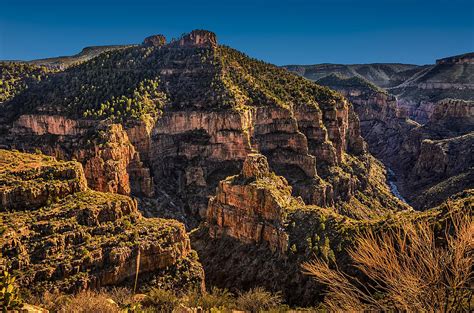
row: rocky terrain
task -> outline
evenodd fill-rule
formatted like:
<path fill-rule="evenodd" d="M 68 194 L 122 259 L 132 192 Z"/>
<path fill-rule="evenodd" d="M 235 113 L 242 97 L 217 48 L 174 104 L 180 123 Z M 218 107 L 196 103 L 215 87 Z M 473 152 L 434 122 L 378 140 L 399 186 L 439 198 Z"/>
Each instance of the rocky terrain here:
<path fill-rule="evenodd" d="M 301 264 L 315 256 L 349 270 L 347 249 L 354 246 L 354 236 L 368 229 L 378 231 L 417 218 L 444 219 L 451 200 L 468 212 L 472 207 L 472 192 L 466 191 L 453 200 L 446 199 L 473 186 L 472 133 L 473 117 L 472 102 L 463 100 L 444 100 L 438 103 L 426 123 L 415 123 L 393 95 L 359 76 L 349 78 L 327 74 L 315 83 L 281 68 L 251 58 L 229 47 L 219 45 L 215 33 L 196 30 L 170 42 L 161 34 L 145 38 L 142 44 L 106 49 L 67 66 L 49 67 L 20 63 L 1 63 L 3 88 L 0 92 L 0 149 L 0 171 L 2 255 L 23 287 L 38 291 L 57 289 L 63 292 L 131 284 L 138 270 L 140 286 L 179 290 L 203 287 L 204 276 L 208 288 L 219 287 L 238 292 L 260 286 L 282 294 L 287 303 L 296 306 L 317 304 L 324 290 L 301 271 Z M 396 81 L 416 70 L 416 66 L 394 65 L 380 68 L 372 75 Z M 419 213 L 393 194 L 388 179 L 389 170 L 377 157 L 394 171 L 401 194 L 415 207 L 427 210 Z"/>
<path fill-rule="evenodd" d="M 312 65 L 290 65 L 284 67 L 291 71 L 315 81 L 331 74 L 339 74 L 347 78 L 360 77 L 386 90 L 397 97 L 398 104 L 406 113 L 409 118 L 423 124 L 428 121 L 435 108 L 437 102 L 446 98 L 466 100 L 474 100 L 474 57 L 472 52 L 465 54 L 436 60 L 436 64 L 420 66 L 405 64 L 371 64 L 349 65 L 328 64 Z"/>
<path fill-rule="evenodd" d="M 363 72 L 348 73 L 335 69 L 333 73 L 318 79 L 317 83 L 337 90 L 352 103 L 360 119 L 362 135 L 369 145 L 369 150 L 395 172 L 393 177 L 397 180 L 395 184 L 402 195 L 413 206 L 418 209 L 424 209 L 440 203 L 449 196 L 474 185 L 472 178 L 473 174 L 472 161 L 469 156 L 474 151 L 471 140 L 473 128 L 472 111 L 474 107 L 472 100 L 446 99 L 442 97 L 465 98 L 471 99 L 473 93 L 469 86 L 472 54 L 467 54 L 462 56 L 443 59 L 437 62 L 437 65 L 426 69 L 396 87 L 383 89 L 384 84 L 375 85 L 376 80 L 367 76 L 369 80 L 363 78 Z M 433 95 L 430 99 L 429 110 L 422 114 L 415 114 L 411 105 L 407 110 L 405 94 L 396 93 L 400 91 L 407 92 L 412 88 L 413 94 L 417 96 L 427 95 L 421 82 L 443 81 L 462 85 L 455 88 L 447 85 L 433 85 L 428 88 Z M 458 165 L 453 165 L 454 160 L 459 161 Z M 323 76 L 326 71 L 317 71 Z"/>
<path fill-rule="evenodd" d="M 362 231 L 372 230 L 376 232 L 415 219 L 435 220 L 441 224 L 447 216 L 447 210 L 455 207 L 468 214 L 472 213 L 473 199 L 472 190 L 464 193 L 440 206 L 424 212 L 404 211 L 392 213 L 385 216 L 362 220 L 353 219 L 337 212 L 332 208 L 324 208 L 313 205 L 306 205 L 299 199 L 291 196 L 291 188 L 285 179 L 270 171 L 264 155 L 252 154 L 247 156 L 241 173 L 221 181 L 214 197 L 210 199 L 206 222 L 191 235 L 193 247 L 198 251 L 206 273 L 206 282 L 211 285 L 227 288 L 247 289 L 256 284 L 265 287 L 270 290 L 282 292 L 289 303 L 308 306 L 313 305 L 319 300 L 314 293 L 322 288 L 301 272 L 301 264 L 315 256 L 322 259 L 337 263 L 339 270 L 353 272 L 348 266 L 347 249 L 354 245 L 354 237 Z"/>
<path fill-rule="evenodd" d="M 141 45 L 103 53 L 98 57 L 54 75 L 6 102 L 2 114 L 2 147 L 32 151 L 38 149 L 62 159 L 75 159 L 82 163 L 90 186 L 97 190 L 159 199 L 163 210 L 176 212 L 188 226 L 195 226 L 206 214 L 207 202 L 220 180 L 238 173 L 246 156 L 254 150 L 266 155 L 272 169 L 287 179 L 297 196 L 301 196 L 306 203 L 329 207 L 334 206 L 347 215 L 359 218 L 405 208 L 389 191 L 384 182 L 375 184 L 371 177 L 383 175 L 383 169 L 369 154 L 360 134 L 359 121 L 351 105 L 340 95 L 326 88 L 320 87 L 279 68 L 249 58 L 237 51 L 217 45 L 215 34 L 205 31 L 196 31 L 164 46 L 162 35 L 146 41 Z M 153 216 L 153 208 L 147 208 L 147 212 Z"/>
<path fill-rule="evenodd" d="M 178 290 L 201 287 L 203 283 L 203 272 L 194 252 L 191 248 L 189 238 L 182 224 L 173 220 L 143 218 L 138 210 L 136 201 L 129 197 L 112 193 L 97 192 L 88 188 L 81 165 L 74 161 L 60 162 L 51 157 L 40 154 L 28 154 L 0 149 L 0 197 L 2 202 L 0 207 L 1 235 L 0 245 L 2 261 L 6 261 L 17 277 L 20 286 L 38 294 L 47 290 L 73 291 L 130 283 L 137 273 L 143 287 L 147 281 Z"/>

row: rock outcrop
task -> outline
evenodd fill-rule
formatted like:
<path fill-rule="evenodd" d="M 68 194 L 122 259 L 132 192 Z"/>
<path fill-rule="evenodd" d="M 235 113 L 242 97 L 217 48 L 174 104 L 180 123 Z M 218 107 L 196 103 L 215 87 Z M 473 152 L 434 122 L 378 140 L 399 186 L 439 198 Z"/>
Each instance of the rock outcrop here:
<path fill-rule="evenodd" d="M 269 166 L 265 156 L 258 154 L 249 154 L 244 162 L 242 171 L 240 175 L 230 177 L 220 182 L 216 192 L 216 196 L 210 199 L 207 214 L 207 221 L 211 238 L 218 238 L 222 236 L 229 236 L 242 242 L 258 244 L 264 243 L 268 245 L 272 251 L 277 251 L 284 255 L 288 249 L 288 236 L 284 229 L 283 223 L 285 212 L 296 206 L 304 206 L 304 202 L 294 199 L 291 195 L 291 189 L 285 179 L 270 172 Z"/>
<path fill-rule="evenodd" d="M 62 116 L 42 115 L 21 115 L 15 122 L 10 131 L 13 136 L 22 136 L 23 140 L 19 142 L 13 141 L 7 146 L 32 152 L 38 150 L 50 155 L 54 155 L 61 159 L 75 159 L 83 164 L 85 175 L 89 185 L 92 189 L 105 192 L 113 192 L 128 195 L 132 194 L 151 197 L 154 193 L 153 181 L 149 170 L 140 159 L 140 154 L 131 143 L 126 132 L 120 124 L 102 123 L 94 123 L 93 121 L 68 119 Z M 141 141 L 142 132 L 139 125 L 129 130 L 130 134 L 135 135 L 134 140 Z M 136 146 L 146 152 L 146 139 Z"/>
<path fill-rule="evenodd" d="M 217 39 L 216 35 L 212 32 L 204 30 L 193 30 L 191 33 L 183 35 L 181 38 L 176 41 L 171 43 L 171 46 L 185 47 L 196 47 L 209 48 L 213 48 L 217 47 Z"/>
<path fill-rule="evenodd" d="M 144 45 L 149 46 L 153 46 L 158 47 L 162 46 L 166 44 L 166 39 L 164 35 L 158 34 L 160 35 L 153 35 L 145 38 L 143 42 Z"/>
<path fill-rule="evenodd" d="M 0 213 L 0 219 L 7 228 L 2 226 L 0 249 L 9 267 L 17 273 L 20 286 L 38 292 L 57 289 L 67 292 L 120 284 L 132 281 L 137 273 L 144 283 L 152 278 L 168 288 L 179 289 L 202 288 L 203 273 L 198 261 L 193 255 L 184 225 L 172 220 L 143 218 L 138 211 L 136 201 L 126 196 L 89 190 L 86 185 L 81 165 L 76 162 L 59 162 L 51 157 L 0 150 L 0 162 L 2 166 L 0 182 L 0 190 L 2 197 L 2 207 L 9 209 L 9 212 Z M 14 187 L 15 198 L 10 198 Z"/>
<path fill-rule="evenodd" d="M 0 211 L 4 211 L 20 209 L 28 209 L 32 210 L 48 205 L 56 199 L 62 198 L 72 194 L 86 190 L 87 184 L 80 164 L 73 162 L 56 162 L 49 157 L 41 155 L 32 155 L 9 151 L 4 150 L 0 150 Z"/>

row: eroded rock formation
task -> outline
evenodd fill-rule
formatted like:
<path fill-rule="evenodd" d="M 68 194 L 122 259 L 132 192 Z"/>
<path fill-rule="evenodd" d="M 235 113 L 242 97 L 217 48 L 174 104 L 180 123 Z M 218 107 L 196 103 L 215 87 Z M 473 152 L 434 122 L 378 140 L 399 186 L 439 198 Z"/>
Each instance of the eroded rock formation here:
<path fill-rule="evenodd" d="M 252 59 L 230 48 L 219 46 L 214 33 L 197 30 L 161 47 L 141 45 L 104 54 L 90 61 L 65 71 L 41 83 L 38 88 L 27 90 L 7 103 L 0 117 L 5 122 L 0 141 L 3 147 L 32 151 L 36 149 L 63 159 L 76 159 L 82 163 L 90 187 L 99 190 L 150 198 L 155 197 L 160 207 L 156 212 L 179 210 L 188 226 L 193 227 L 205 216 L 208 201 L 221 179 L 240 173 L 245 157 L 255 151 L 266 156 L 271 170 L 284 177 L 292 187 L 294 195 L 301 196 L 306 203 L 332 207 L 356 218 L 405 208 L 391 196 L 385 181 L 371 179 L 385 174 L 369 154 L 361 134 L 359 121 L 351 104 L 339 94 L 302 79 L 274 66 Z M 146 211 L 152 216 L 153 208 L 147 207 Z"/>
<path fill-rule="evenodd" d="M 162 46 L 166 44 L 166 37 L 160 34 L 158 35 L 153 35 L 145 38 L 143 42 L 144 45 L 150 46 L 154 46 L 158 47 Z"/>
<path fill-rule="evenodd" d="M 217 46 L 217 40 L 216 35 L 212 32 L 204 30 L 193 30 L 191 33 L 183 35 L 181 38 L 176 41 L 171 43 L 172 46 L 187 47 L 199 47 L 212 48 Z"/>
<path fill-rule="evenodd" d="M 10 226 L 2 231 L 0 245 L 2 256 L 18 276 L 18 281 L 22 287 L 31 289 L 38 293 L 56 288 L 68 292 L 119 284 L 132 280 L 137 273 L 144 282 L 154 279 L 171 289 L 202 288 L 203 273 L 197 259 L 193 256 L 189 240 L 183 224 L 172 220 L 143 218 L 138 211 L 136 201 L 126 196 L 89 190 L 86 185 L 81 165 L 76 162 L 59 162 L 51 157 L 0 150 L 0 191 L 2 198 L 2 207 L 11 211 L 0 213 L 1 222 Z M 13 189 L 15 197 L 11 197 Z"/>
<path fill-rule="evenodd" d="M 266 243 L 272 251 L 278 251 L 283 254 L 288 251 L 288 236 L 284 229 L 283 223 L 285 212 L 296 206 L 304 206 L 304 202 L 294 199 L 291 195 L 291 189 L 285 179 L 270 172 L 269 166 L 265 156 L 258 154 L 249 154 L 244 162 L 242 171 L 240 175 L 230 177 L 220 182 L 216 192 L 216 196 L 210 199 L 207 214 L 207 220 L 210 236 L 216 238 L 223 236 L 229 236 L 237 239 L 242 242 L 255 244 Z"/>

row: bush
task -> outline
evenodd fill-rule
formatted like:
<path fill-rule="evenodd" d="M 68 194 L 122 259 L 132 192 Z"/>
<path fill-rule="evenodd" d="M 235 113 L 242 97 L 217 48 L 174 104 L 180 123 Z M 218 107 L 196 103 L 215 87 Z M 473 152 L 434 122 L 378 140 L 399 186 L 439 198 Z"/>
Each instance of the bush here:
<path fill-rule="evenodd" d="M 59 312 L 90 313 L 100 312 L 103 313 L 113 313 L 120 312 L 118 305 L 104 293 L 98 293 L 90 291 L 85 291 L 77 294 L 68 299 L 65 304 L 61 305 L 58 311 Z"/>
<path fill-rule="evenodd" d="M 186 303 L 188 307 L 201 307 L 203 310 L 208 311 L 214 308 L 215 309 L 223 310 L 224 309 L 231 309 L 235 308 L 235 299 L 233 294 L 226 289 L 221 289 L 213 287 L 209 293 L 204 293 L 204 294 L 199 291 L 195 291 L 188 294 Z"/>
<path fill-rule="evenodd" d="M 273 294 L 260 287 L 257 287 L 239 295 L 237 299 L 237 309 L 242 310 L 253 312 L 258 312 L 266 310 L 274 309 L 281 305 L 282 302 L 281 293 Z"/>
<path fill-rule="evenodd" d="M 15 278 L 10 275 L 7 271 L 3 271 L 0 275 L 0 307 L 2 310 L 2 312 L 5 312 L 18 309 L 22 307 L 22 301 L 19 295 L 18 290 L 14 283 L 15 283 Z"/>
<path fill-rule="evenodd" d="M 174 292 L 157 288 L 152 288 L 142 303 L 143 307 L 154 307 L 157 311 L 162 312 L 171 312 L 180 304 L 180 300 Z"/>
<path fill-rule="evenodd" d="M 398 228 L 386 230 L 378 235 L 370 230 L 356 238 L 357 248 L 348 252 L 356 268 L 362 272 L 370 283 L 362 283 L 357 279 L 337 269 L 331 269 L 327 261 L 319 259 L 303 264 L 304 271 L 328 287 L 328 293 L 325 299 L 325 304 L 330 310 L 339 311 L 406 311 L 410 312 L 439 311 L 447 312 L 470 311 L 472 298 L 472 271 L 474 243 L 472 239 L 474 224 L 472 216 L 461 213 L 451 213 L 444 235 L 440 238 L 435 231 L 435 226 L 426 221 L 401 223 Z"/>

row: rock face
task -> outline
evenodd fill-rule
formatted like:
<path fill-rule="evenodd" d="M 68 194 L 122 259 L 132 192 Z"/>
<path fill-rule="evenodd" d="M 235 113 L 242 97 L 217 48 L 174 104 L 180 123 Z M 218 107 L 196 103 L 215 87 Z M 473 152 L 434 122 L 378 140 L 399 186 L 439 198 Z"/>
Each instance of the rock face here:
<path fill-rule="evenodd" d="M 409 200 L 413 201 L 414 207 L 425 209 L 431 206 L 436 205 L 451 195 L 473 186 L 474 182 L 473 178 L 474 174 L 473 161 L 471 156 L 474 148 L 473 136 L 474 132 L 474 126 L 473 111 L 474 105 L 473 101 L 453 100 L 443 100 L 436 105 L 436 109 L 432 115 L 429 122 L 424 125 L 414 128 L 408 133 L 398 154 L 399 164 L 393 167 L 402 175 L 402 190 Z"/>
<path fill-rule="evenodd" d="M 98 191 L 118 193 L 128 195 L 132 193 L 136 195 L 151 196 L 155 193 L 149 169 L 144 166 L 140 158 L 140 153 L 136 151 L 129 139 L 127 133 L 120 124 L 101 123 L 96 124 L 91 121 L 76 120 L 68 119 L 62 116 L 38 115 L 21 115 L 12 127 L 11 132 L 15 136 L 22 136 L 23 140 L 19 142 L 13 142 L 8 146 L 30 151 L 40 150 L 47 154 L 54 155 L 62 159 L 75 159 L 82 163 L 89 186 Z M 138 127 L 130 129 L 130 133 L 137 136 L 136 140 L 140 140 Z M 138 148 L 146 149 L 144 141 Z"/>
<path fill-rule="evenodd" d="M 90 187 L 97 190 L 153 198 L 164 211 L 179 211 L 188 227 L 195 227 L 206 215 L 208 200 L 221 180 L 239 173 L 248 154 L 258 152 L 266 156 L 271 170 L 287 179 L 295 196 L 301 196 L 306 203 L 332 207 L 358 218 L 405 208 L 390 194 L 384 181 L 371 178 L 384 176 L 383 171 L 369 154 L 361 134 L 359 121 L 351 104 L 339 94 L 302 79 L 274 66 L 252 59 L 230 48 L 218 46 L 214 33 L 198 30 L 164 46 L 142 45 L 104 54 L 42 82 L 38 88 L 27 90 L 7 103 L 0 114 L 2 136 L 0 142 L 3 147 L 31 151 L 39 148 L 45 153 L 64 159 L 76 159 L 82 163 Z M 145 209 L 153 216 L 153 207 Z"/>
<path fill-rule="evenodd" d="M 166 37 L 160 34 L 158 35 L 153 35 L 145 38 L 143 42 L 144 45 L 149 46 L 154 46 L 158 47 L 162 46 L 166 44 Z"/>
<path fill-rule="evenodd" d="M 362 135 L 368 144 L 369 150 L 378 158 L 390 165 L 394 160 L 393 156 L 398 154 L 404 141 L 411 129 L 415 128 L 418 124 L 406 118 L 405 112 L 398 107 L 396 97 L 391 95 L 367 81 L 359 77 L 347 78 L 333 74 L 316 81 L 317 83 L 331 88 L 338 91 L 352 103 L 355 111 L 360 121 L 360 126 Z"/>
<path fill-rule="evenodd" d="M 244 163 L 241 175 L 231 177 L 220 182 L 216 192 L 216 196 L 210 199 L 207 214 L 207 222 L 209 226 L 209 233 L 212 238 L 217 238 L 223 236 L 229 236 L 237 239 L 242 242 L 259 244 L 266 243 L 272 251 L 278 251 L 283 254 L 288 250 L 288 236 L 284 229 L 282 222 L 284 218 L 285 211 L 295 206 L 304 206 L 303 201 L 299 202 L 291 196 L 291 188 L 283 177 L 277 176 L 270 172 L 266 157 L 259 154 L 249 154 Z"/>
<path fill-rule="evenodd" d="M 68 292 L 119 284 L 131 280 L 137 274 L 145 282 L 156 277 L 164 284 L 175 289 L 201 287 L 203 276 L 202 269 L 192 253 L 189 240 L 183 225 L 175 221 L 159 219 L 144 219 L 138 211 L 136 201 L 126 196 L 92 191 L 87 188 L 81 166 L 78 162 L 59 162 L 50 157 L 0 150 L 0 162 L 2 166 L 0 182 L 0 190 L 2 197 L 2 207 L 13 210 L 7 213 L 0 213 L 1 222 L 10 226 L 2 232 L 0 247 L 2 254 L 11 268 L 18 273 L 18 281 L 22 287 L 39 292 L 56 288 Z M 16 196 L 13 200 L 10 196 L 13 189 Z M 189 279 L 185 280 L 183 271 L 187 273 Z M 48 198 L 47 202 L 39 200 Z"/>
<path fill-rule="evenodd" d="M 217 47 L 217 40 L 216 35 L 212 32 L 204 30 L 193 30 L 191 33 L 184 35 L 178 40 L 176 42 L 172 42 L 172 45 L 182 47 L 195 47 L 212 48 Z"/>

